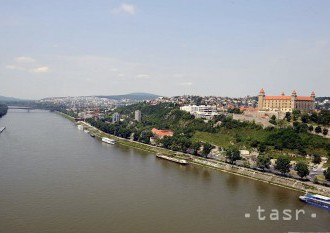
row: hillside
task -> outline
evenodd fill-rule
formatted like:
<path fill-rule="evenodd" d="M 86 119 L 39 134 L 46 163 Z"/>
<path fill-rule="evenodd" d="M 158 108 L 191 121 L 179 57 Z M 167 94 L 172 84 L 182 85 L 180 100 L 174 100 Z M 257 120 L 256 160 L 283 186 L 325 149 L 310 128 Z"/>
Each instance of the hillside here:
<path fill-rule="evenodd" d="M 124 100 L 122 99 L 137 100 L 141 101 L 144 100 L 150 100 L 158 98 L 159 96 L 154 94 L 146 93 L 129 93 L 131 94 L 118 95 L 100 96 L 96 96 L 102 98 L 106 98 L 114 100 Z"/>
<path fill-rule="evenodd" d="M 111 121 L 111 112 L 105 120 L 96 122 L 92 120 L 90 123 L 107 132 L 118 136 L 127 137 L 134 133 L 134 139 L 142 142 L 149 143 L 148 137 L 152 136 L 149 131 L 154 127 L 160 129 L 169 129 L 175 131 L 174 137 L 160 141 L 165 147 L 173 150 L 185 152 L 201 143 L 206 143 L 218 146 L 227 149 L 231 147 L 252 149 L 253 148 L 257 149 L 262 152 L 275 156 L 279 154 L 294 154 L 303 155 L 316 153 L 325 156 L 330 156 L 330 140 L 319 136 L 309 134 L 301 129 L 301 127 L 277 128 L 272 127 L 264 129 L 259 125 L 249 122 L 241 122 L 233 119 L 229 116 L 220 115 L 213 120 L 206 122 L 202 119 L 198 119 L 186 112 L 179 110 L 178 106 L 169 103 L 156 105 L 150 105 L 143 103 L 139 103 L 128 106 L 118 107 L 115 111 L 120 113 L 123 121 L 116 124 L 106 124 Z M 134 110 L 140 110 L 142 114 L 142 122 L 139 123 L 134 121 Z"/>

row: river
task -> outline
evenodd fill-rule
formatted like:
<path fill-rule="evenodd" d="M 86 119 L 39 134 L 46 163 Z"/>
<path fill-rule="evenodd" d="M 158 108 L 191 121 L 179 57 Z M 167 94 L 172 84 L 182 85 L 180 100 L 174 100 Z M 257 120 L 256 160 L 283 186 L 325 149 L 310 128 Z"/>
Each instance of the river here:
<path fill-rule="evenodd" d="M 6 130 L 0 135 L 0 233 L 124 233 L 128 232 L 139 233 L 167 233 L 176 232 L 180 233 L 237 232 L 321 232 L 330 231 L 330 212 L 325 210 L 308 205 L 299 201 L 298 197 L 301 193 L 226 173 L 192 165 L 185 166 L 156 158 L 154 154 L 118 145 L 107 145 L 81 131 L 71 122 L 57 114 L 39 110 L 9 110 L 8 114 L 0 119 L 0 126 L 6 126 Z M 282 214 L 285 209 L 291 213 L 291 220 L 282 220 L 289 215 Z M 258 205 L 263 212 L 257 213 Z M 296 210 L 300 212 L 296 220 Z"/>

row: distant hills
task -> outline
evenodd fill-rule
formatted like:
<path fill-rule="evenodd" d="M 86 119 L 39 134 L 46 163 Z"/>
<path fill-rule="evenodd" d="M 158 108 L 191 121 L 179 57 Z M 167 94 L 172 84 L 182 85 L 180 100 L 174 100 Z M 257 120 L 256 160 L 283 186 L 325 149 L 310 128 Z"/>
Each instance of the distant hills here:
<path fill-rule="evenodd" d="M 13 98 L 15 97 L 10 97 L 0 96 L 0 101 L 8 102 L 11 101 L 20 101 L 23 99 Z"/>
<path fill-rule="evenodd" d="M 147 93 L 129 93 L 131 94 L 118 95 L 100 96 L 96 96 L 96 97 L 112 99 L 113 100 L 124 100 L 122 99 L 137 100 L 141 101 L 144 100 L 150 100 L 155 99 L 161 96 L 153 94 Z"/>

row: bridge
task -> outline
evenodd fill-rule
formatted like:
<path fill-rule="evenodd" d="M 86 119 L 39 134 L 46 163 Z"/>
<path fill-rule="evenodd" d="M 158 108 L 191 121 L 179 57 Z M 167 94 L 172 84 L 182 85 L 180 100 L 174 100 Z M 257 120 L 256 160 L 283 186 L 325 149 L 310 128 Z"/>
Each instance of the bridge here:
<path fill-rule="evenodd" d="M 35 109 L 31 107 L 17 106 L 8 106 L 8 109 L 21 109 L 29 111 L 28 112 L 33 109 Z"/>

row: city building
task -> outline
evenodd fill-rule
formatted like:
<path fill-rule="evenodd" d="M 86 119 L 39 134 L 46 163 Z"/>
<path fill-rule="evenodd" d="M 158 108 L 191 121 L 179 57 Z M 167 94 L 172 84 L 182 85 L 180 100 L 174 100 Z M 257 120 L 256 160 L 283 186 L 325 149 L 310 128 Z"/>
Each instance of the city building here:
<path fill-rule="evenodd" d="M 115 123 L 120 121 L 120 114 L 117 112 L 113 114 L 112 119 L 112 123 Z"/>
<path fill-rule="evenodd" d="M 174 131 L 170 130 L 161 130 L 154 128 L 153 127 L 152 132 L 154 136 L 154 138 L 160 138 L 160 139 L 166 136 L 169 136 L 170 137 L 174 135 Z"/>
<path fill-rule="evenodd" d="M 265 90 L 261 89 L 258 96 L 258 110 L 261 111 L 272 111 L 287 112 L 291 112 L 296 109 L 301 111 L 308 112 L 313 111 L 315 108 L 315 95 L 314 91 L 312 92 L 310 96 L 298 96 L 295 90 L 292 92 L 291 96 L 287 96 L 283 93 L 279 96 L 266 96 L 265 94 Z"/>
<path fill-rule="evenodd" d="M 184 106 L 180 107 L 180 111 L 181 110 L 188 112 L 193 115 L 197 118 L 202 118 L 211 119 L 215 116 L 218 115 L 217 108 L 216 106 L 202 105 L 199 106 L 195 105 L 187 105 L 189 106 Z"/>
<path fill-rule="evenodd" d="M 141 122 L 141 111 L 140 110 L 136 110 L 135 113 L 135 119 L 137 122 Z"/>

